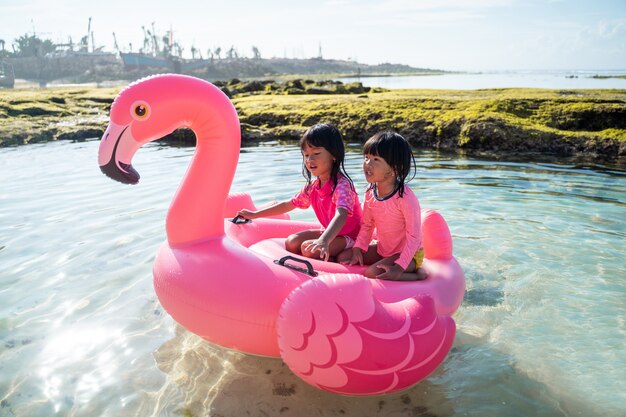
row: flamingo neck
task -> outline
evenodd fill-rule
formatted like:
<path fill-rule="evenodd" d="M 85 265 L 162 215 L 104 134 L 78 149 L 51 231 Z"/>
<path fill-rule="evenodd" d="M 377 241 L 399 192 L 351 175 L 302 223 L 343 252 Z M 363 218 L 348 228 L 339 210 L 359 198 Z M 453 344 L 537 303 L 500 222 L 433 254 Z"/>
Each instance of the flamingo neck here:
<path fill-rule="evenodd" d="M 210 239 L 224 235 L 224 207 L 237 165 L 240 146 L 240 129 L 236 111 L 228 99 L 224 96 L 227 102 L 221 107 L 223 111 L 216 115 L 215 106 L 210 109 L 213 114 L 203 120 L 192 121 L 189 127 L 195 132 L 197 139 L 196 150 L 186 174 L 170 206 L 166 220 L 167 239 L 170 246 L 181 246 Z"/>

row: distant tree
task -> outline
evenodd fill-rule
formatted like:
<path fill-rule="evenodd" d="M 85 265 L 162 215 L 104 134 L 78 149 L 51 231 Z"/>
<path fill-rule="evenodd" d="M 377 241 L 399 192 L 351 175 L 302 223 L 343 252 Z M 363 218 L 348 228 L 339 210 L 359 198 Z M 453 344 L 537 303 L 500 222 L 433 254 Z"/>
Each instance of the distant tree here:
<path fill-rule="evenodd" d="M 192 45 L 191 50 L 192 55 L 192 59 L 195 59 L 196 58 L 196 54 L 198 50 L 197 50 L 195 46 Z"/>
<path fill-rule="evenodd" d="M 80 41 L 79 47 L 79 51 L 83 52 L 87 52 L 88 50 L 89 39 L 88 36 L 83 36 Z"/>
<path fill-rule="evenodd" d="M 43 56 L 54 51 L 55 47 L 52 41 L 48 39 L 43 40 L 35 35 L 30 35 L 26 34 L 14 40 L 13 47 L 16 56 L 24 57 Z"/>
<path fill-rule="evenodd" d="M 5 48 L 6 41 L 5 43 L 4 39 L 0 39 L 0 58 L 7 57 L 10 55 L 9 51 L 6 51 Z"/>
<path fill-rule="evenodd" d="M 159 45 L 159 41 L 156 35 L 155 22 L 151 22 L 152 31 L 151 36 L 152 38 L 154 55 L 160 55 L 163 53 L 162 52 Z"/>
<path fill-rule="evenodd" d="M 182 56 L 184 48 L 180 46 L 181 45 L 177 42 L 175 42 L 173 46 L 173 50 L 175 51 L 175 56 L 182 58 Z"/>
<path fill-rule="evenodd" d="M 143 45 L 142 48 L 140 48 L 139 52 L 142 53 L 146 53 L 150 48 L 150 38 L 146 32 L 145 26 L 141 26 L 141 28 L 143 32 L 144 37 L 143 41 Z"/>
<path fill-rule="evenodd" d="M 227 54 L 227 58 L 231 59 L 235 59 L 238 58 L 238 55 L 236 50 L 233 45 L 228 49 Z"/>
<path fill-rule="evenodd" d="M 214 51 L 215 51 L 215 55 L 216 55 L 218 60 L 221 59 L 221 55 L 222 49 L 221 47 L 216 47 Z"/>
<path fill-rule="evenodd" d="M 115 32 L 112 32 L 114 43 L 114 48 L 119 54 L 119 46 L 117 40 L 117 38 Z M 71 47 L 72 43 L 71 38 L 70 39 L 70 48 L 73 48 Z"/>
<path fill-rule="evenodd" d="M 154 40 L 156 39 L 152 32 L 148 29 L 146 32 L 148 37 L 148 43 L 149 47 L 148 50 L 151 50 L 153 55 L 154 56 L 158 55 L 157 46 Z"/>
<path fill-rule="evenodd" d="M 260 59 L 261 59 L 261 54 L 259 50 L 256 46 L 252 46 L 253 58 L 257 60 Z"/>
<path fill-rule="evenodd" d="M 172 47 L 170 43 L 170 39 L 169 30 L 162 38 L 163 47 L 162 52 L 164 56 L 170 56 L 172 52 Z"/>

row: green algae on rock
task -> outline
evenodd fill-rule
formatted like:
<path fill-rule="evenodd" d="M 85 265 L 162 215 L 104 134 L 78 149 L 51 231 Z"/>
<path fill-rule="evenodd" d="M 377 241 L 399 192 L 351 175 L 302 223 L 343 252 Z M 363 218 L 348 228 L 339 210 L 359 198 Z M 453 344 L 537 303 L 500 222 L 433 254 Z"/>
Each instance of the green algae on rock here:
<path fill-rule="evenodd" d="M 346 140 L 362 142 L 382 129 L 395 129 L 417 147 L 502 153 L 531 152 L 609 158 L 626 157 L 626 90 L 556 90 L 534 89 L 442 90 L 398 90 L 388 91 L 363 87 L 361 83 L 345 84 L 334 81 L 291 80 L 281 83 L 269 80 L 257 81 L 234 80 L 215 83 L 232 98 L 240 116 L 243 140 L 247 142 L 280 139 L 297 139 L 312 124 L 323 121 L 336 124 L 344 134 Z M 79 140 L 101 136 L 106 125 L 109 107 L 120 88 L 58 88 L 35 90 L 5 90 L 0 93 L 0 147 L 62 139 Z M 193 133 L 187 130 L 178 130 L 165 139 L 191 145 L 195 140 Z"/>

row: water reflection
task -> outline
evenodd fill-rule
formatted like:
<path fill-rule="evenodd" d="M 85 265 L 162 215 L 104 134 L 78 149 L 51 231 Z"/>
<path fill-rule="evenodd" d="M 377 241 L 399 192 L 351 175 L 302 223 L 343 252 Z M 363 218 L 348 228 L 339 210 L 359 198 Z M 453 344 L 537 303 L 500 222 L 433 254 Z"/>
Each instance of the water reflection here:
<path fill-rule="evenodd" d="M 124 338 L 120 329 L 112 329 L 77 326 L 60 332 L 50 339 L 45 345 L 40 354 L 38 374 L 42 381 L 42 392 L 51 404 L 55 412 L 59 412 L 70 391 L 74 393 L 71 401 L 84 404 L 89 403 L 104 387 L 115 383 L 119 369 L 120 363 L 114 360 L 114 350 L 120 350 L 124 353 Z M 90 368 L 89 372 L 77 373 L 73 369 L 86 367 Z"/>

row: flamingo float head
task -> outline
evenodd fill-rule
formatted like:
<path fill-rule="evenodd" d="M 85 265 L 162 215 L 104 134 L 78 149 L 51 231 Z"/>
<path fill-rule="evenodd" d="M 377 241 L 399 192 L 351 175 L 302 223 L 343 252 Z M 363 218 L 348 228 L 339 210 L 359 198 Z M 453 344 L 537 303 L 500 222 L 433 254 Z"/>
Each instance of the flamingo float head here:
<path fill-rule="evenodd" d="M 229 100 L 218 88 L 207 82 L 196 78 L 182 75 L 167 74 L 152 76 L 136 81 L 121 91 L 112 104 L 110 112 L 110 122 L 102 138 L 99 150 L 98 161 L 102 172 L 113 179 L 126 184 L 136 184 L 140 177 L 131 164 L 133 155 L 143 145 L 151 141 L 159 139 L 182 127 L 192 128 L 198 135 L 197 128 L 207 116 L 207 108 L 215 108 L 215 96 L 231 105 Z"/>
<path fill-rule="evenodd" d="M 137 171 L 132 167 L 131 162 L 133 156 L 139 147 L 148 142 L 159 138 L 170 132 L 165 132 L 160 127 L 166 124 L 167 113 L 160 101 L 156 100 L 158 91 L 154 87 L 155 77 L 141 80 L 128 86 L 115 98 L 110 111 L 110 122 L 102 138 L 99 150 L 98 161 L 102 172 L 113 179 L 126 184 L 136 184 L 140 177 Z"/>

